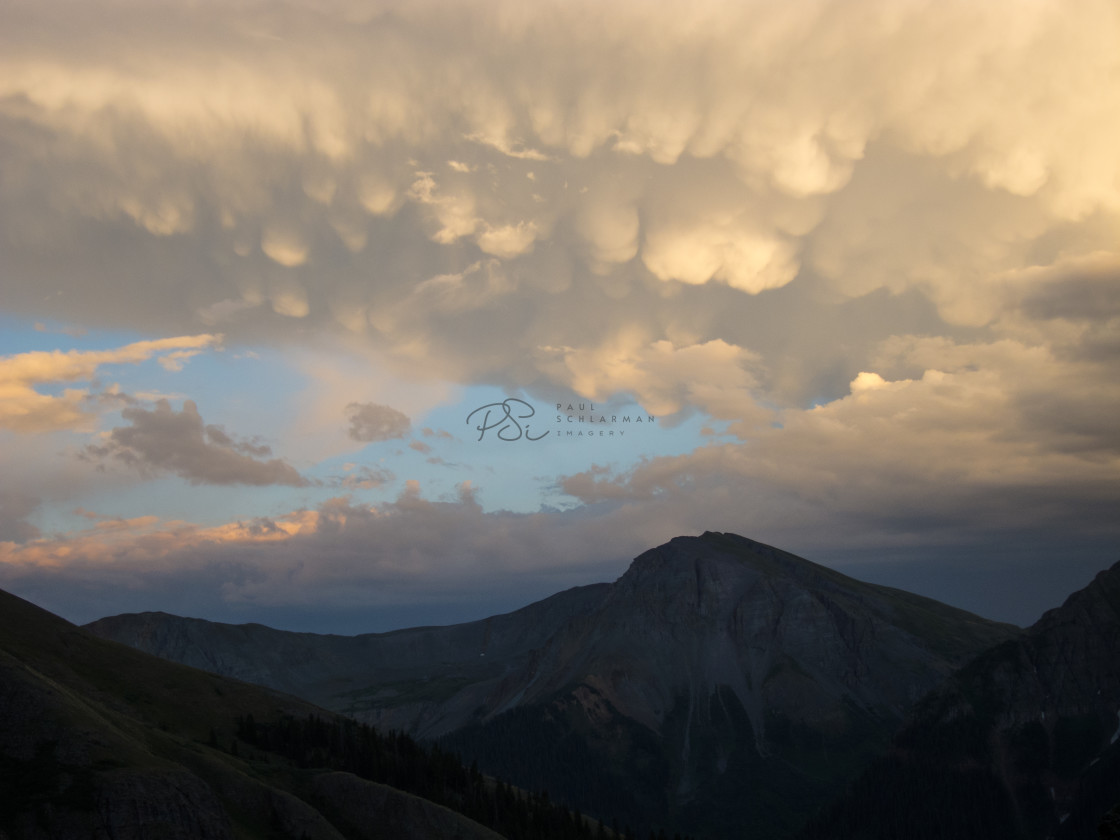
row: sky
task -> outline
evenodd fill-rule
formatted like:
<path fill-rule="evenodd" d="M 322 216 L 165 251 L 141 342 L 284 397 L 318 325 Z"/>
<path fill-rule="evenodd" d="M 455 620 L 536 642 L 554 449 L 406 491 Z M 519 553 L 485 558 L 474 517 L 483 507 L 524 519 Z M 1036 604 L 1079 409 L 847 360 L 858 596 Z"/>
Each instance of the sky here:
<path fill-rule="evenodd" d="M 76 622 L 147 609 L 303 631 L 354 633 L 485 618 L 576 585 L 617 579 L 635 556 L 676 536 L 728 530 L 864 579 L 909 589 L 996 619 L 1027 625 L 1120 558 L 1120 10 L 1113 0 L 690 0 L 518 0 L 367 2 L 344 0 L 8 0 L 0 19 L 0 586 Z"/>

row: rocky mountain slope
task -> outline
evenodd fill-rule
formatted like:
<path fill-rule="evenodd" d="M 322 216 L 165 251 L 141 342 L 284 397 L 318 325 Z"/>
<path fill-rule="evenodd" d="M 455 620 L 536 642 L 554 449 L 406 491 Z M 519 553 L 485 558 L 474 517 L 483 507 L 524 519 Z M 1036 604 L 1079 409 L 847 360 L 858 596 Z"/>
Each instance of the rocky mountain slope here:
<path fill-rule="evenodd" d="M 729 533 L 677 538 L 640 556 L 615 584 L 576 588 L 510 614 L 468 624 L 347 638 L 283 633 L 256 626 L 230 627 L 154 614 L 103 619 L 90 630 L 158 654 L 291 691 L 363 720 L 436 738 L 528 788 L 544 787 L 591 813 L 614 813 L 638 826 L 665 825 L 708 836 L 789 836 L 820 803 L 839 791 L 881 749 L 912 704 L 975 654 L 1016 634 L 1016 630 L 899 590 L 865 584 L 768 546 Z"/>
<path fill-rule="evenodd" d="M 448 744 L 529 785 L 547 782 L 593 813 L 611 803 L 627 802 L 625 813 L 711 837 L 786 836 L 857 773 L 884 744 L 913 703 L 969 657 L 1015 631 L 907 593 L 864 584 L 781 551 L 733 535 L 706 534 L 698 538 L 680 538 L 640 556 L 606 594 L 597 612 L 571 620 L 538 654 L 529 670 L 509 677 L 500 694 L 509 709 L 449 735 Z M 536 749 L 514 750 L 518 744 L 535 744 Z"/>
<path fill-rule="evenodd" d="M 837 840 L 844 838 L 951 838 L 985 840 L 1088 840 L 1116 834 L 1120 796 L 1120 562 L 1015 639 L 1003 643 L 974 660 L 921 702 L 885 757 L 877 761 L 853 787 L 851 793 L 813 823 L 805 838 Z"/>

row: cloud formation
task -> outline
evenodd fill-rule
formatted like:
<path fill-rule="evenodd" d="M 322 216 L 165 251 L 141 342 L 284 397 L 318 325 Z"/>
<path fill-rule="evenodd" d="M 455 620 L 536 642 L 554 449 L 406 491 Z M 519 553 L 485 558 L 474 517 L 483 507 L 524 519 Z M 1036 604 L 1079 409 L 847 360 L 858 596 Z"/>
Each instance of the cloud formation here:
<path fill-rule="evenodd" d="M 42 532 L 28 520 L 28 516 L 39 507 L 41 500 L 29 494 L 12 489 L 0 490 L 0 542 L 8 541 L 18 543 L 38 537 Z"/>
<path fill-rule="evenodd" d="M 1005 311 L 1007 273 L 1051 265 L 1074 250 L 1114 250 L 1120 191 L 1114 145 L 1120 111 L 1118 11 L 1107 1 L 914 5 L 872 0 L 698 5 L 693 9 L 643 3 L 536 2 L 531 9 L 495 0 L 473 9 L 438 1 L 375 11 L 291 4 L 270 10 L 213 3 L 140 15 L 130 2 L 92 12 L 74 5 L 69 26 L 43 26 L 31 6 L 9 17 L 2 73 L 11 178 L 0 197 L 15 265 L 76 266 L 95 247 L 108 274 L 62 285 L 47 307 L 59 317 L 117 322 L 125 299 L 129 313 L 167 331 L 218 322 L 231 336 L 290 335 L 293 321 L 359 335 L 403 366 L 460 380 L 555 383 L 556 368 L 540 347 L 607 347 L 626 339 L 635 320 L 650 328 L 647 350 L 666 340 L 679 347 L 718 339 L 766 356 L 772 352 L 738 330 L 684 323 L 674 304 L 684 287 L 725 285 L 744 294 L 739 308 L 811 271 L 842 296 L 917 289 L 954 325 L 989 325 Z M 2 302 L 18 311 L 42 307 L 41 297 L 19 272 Z M 90 246 L 97 230 L 113 240 L 146 242 L 143 249 Z M 121 297 L 90 295 L 111 278 Z"/>
<path fill-rule="evenodd" d="M 109 544 L 167 569 L 195 564 L 175 540 L 232 569 L 220 597 L 298 598 L 254 556 L 266 544 L 285 558 L 287 578 L 342 593 L 372 565 L 403 587 L 443 563 L 477 571 L 540 556 L 560 569 L 559 524 L 579 529 L 579 551 L 626 556 L 663 538 L 707 527 L 859 547 L 1020 532 L 1113 534 L 1120 466 L 1115 375 L 1120 336 L 1120 9 L 1110 0 L 901 3 L 890 0 L 701 1 L 690 5 L 580 0 L 383 3 L 328 2 L 49 3 L 9 3 L 0 14 L 0 308 L 14 319 L 170 337 L 106 350 L 16 354 L 0 359 L 0 439 L 28 485 L 0 510 L 8 562 L 99 568 Z M 557 391 L 598 402 L 634 400 L 663 424 L 667 449 L 532 473 L 568 511 L 510 517 L 478 507 L 509 462 L 469 463 L 458 441 L 426 432 L 450 393 L 477 385 L 548 402 Z M 280 360 L 308 384 L 275 444 L 305 475 L 262 443 L 205 423 L 191 400 L 176 411 L 159 393 L 95 384 L 107 365 L 157 360 L 168 376 L 223 339 Z M 57 455 L 56 437 L 80 447 L 99 464 L 129 464 L 128 480 L 172 473 L 187 484 L 303 487 L 288 515 L 191 526 L 139 510 L 66 538 L 42 537 L 48 512 L 92 486 L 91 465 Z M 396 479 L 420 481 L 423 463 L 468 471 L 473 483 L 452 500 L 424 501 L 416 487 L 378 506 L 309 497 L 316 492 L 397 493 Z M 414 419 L 421 433 L 374 466 L 337 466 L 365 446 L 409 437 Z M 676 436 L 698 415 L 708 433 L 685 443 Z M 125 423 L 88 439 L 117 410 Z M 375 563 L 359 542 L 391 546 Z M 298 557 L 331 556 L 317 572 Z"/>
<path fill-rule="evenodd" d="M 889 573 L 893 564 L 879 557 L 907 558 L 910 551 L 935 548 L 955 559 L 951 567 L 966 578 L 967 586 L 942 585 L 939 597 L 1002 619 L 1028 623 L 1054 604 L 1054 585 L 1067 588 L 1070 576 L 1087 583 L 1108 545 L 1094 545 L 1088 563 L 1070 548 L 1085 551 L 1080 542 L 1030 526 L 993 542 L 1000 552 L 973 549 L 972 534 L 956 531 L 932 543 L 928 536 L 868 534 L 867 522 L 759 484 L 738 482 L 731 490 L 698 479 L 686 491 L 660 495 L 640 504 L 614 502 L 591 509 L 521 514 L 483 511 L 470 484 L 461 485 L 453 498 L 429 500 L 413 481 L 391 502 L 367 506 L 344 496 L 279 515 L 209 526 L 151 516 L 128 518 L 91 516 L 92 525 L 84 530 L 17 543 L 0 541 L 0 587 L 42 593 L 82 621 L 142 607 L 209 616 L 217 620 L 274 622 L 321 632 L 362 632 L 386 628 L 384 615 L 409 624 L 472 620 L 520 606 L 569 587 L 618 578 L 634 556 L 674 536 L 719 528 L 740 531 L 816 560 L 837 555 L 862 562 L 863 579 L 879 565 Z M 1051 569 L 1042 590 L 1033 590 L 1014 575 L 1052 555 L 1064 551 L 1062 570 Z M 926 568 L 911 581 L 897 569 L 891 583 L 913 588 Z M 1000 560 L 998 553 L 1018 550 L 1012 561 Z"/>
<path fill-rule="evenodd" d="M 83 452 L 83 457 L 94 459 L 113 459 L 148 475 L 170 472 L 194 484 L 228 485 L 232 484 L 305 486 L 309 483 L 295 468 L 281 459 L 260 460 L 272 454 L 269 446 L 249 441 L 236 441 L 220 426 L 204 425 L 195 402 L 185 400 L 181 411 L 176 412 L 167 400 L 159 400 L 153 410 L 136 407 L 125 408 L 121 413 L 130 425 L 112 429 L 104 444 L 90 444 Z"/>
<path fill-rule="evenodd" d="M 36 387 L 50 384 L 91 381 L 99 367 L 114 364 L 136 364 L 155 357 L 169 371 L 180 370 L 184 361 L 205 349 L 219 345 L 222 337 L 210 334 L 135 342 L 117 349 L 101 351 L 29 352 L 0 358 L 0 428 L 27 433 L 47 432 L 68 429 L 90 430 L 95 416 L 88 410 L 89 390 L 68 387 L 59 395 L 43 394 Z"/>
<path fill-rule="evenodd" d="M 1103 512 L 1120 504 L 1116 467 L 1120 438 L 1111 419 L 1120 409 L 1120 386 L 1105 383 L 1107 363 L 1071 358 L 1011 340 L 960 345 L 942 338 L 900 337 L 882 345 L 876 360 L 882 373 L 863 370 L 850 383 L 848 396 L 806 410 L 790 409 L 778 413 L 775 425 L 731 424 L 740 440 L 712 443 L 684 455 L 648 459 L 626 470 L 591 469 L 562 479 L 560 487 L 583 502 L 673 500 L 689 506 L 723 498 L 736 487 L 791 496 L 835 515 L 847 515 L 873 525 L 876 533 L 900 535 L 950 522 L 958 532 L 1011 532 L 1048 523 L 1063 528 L 1113 530 Z M 1060 408 L 1050 397 L 1059 391 L 1063 396 Z"/>
<path fill-rule="evenodd" d="M 207 527 L 181 521 L 162 521 L 157 517 L 99 520 L 91 527 L 63 538 L 45 538 L 20 544 L 0 542 L 0 585 L 62 571 L 75 582 L 109 580 L 159 588 L 167 579 L 183 581 L 193 589 L 202 581 L 224 602 L 269 605 L 306 605 L 347 607 L 417 601 L 453 601 L 535 578 L 538 595 L 551 594 L 551 587 L 587 582 L 587 575 L 602 575 L 605 567 L 613 570 L 641 549 L 644 537 L 604 522 L 583 521 L 584 536 L 597 540 L 600 551 L 592 557 L 564 547 L 565 518 L 526 514 L 486 514 L 478 504 L 468 483 L 460 486 L 454 499 L 433 501 L 424 498 L 413 481 L 394 501 L 376 506 L 359 504 L 347 497 L 331 498 L 315 509 L 299 509 L 283 515 Z M 568 526 L 580 519 L 568 516 Z M 615 526 L 628 517 L 615 517 Z"/>
<path fill-rule="evenodd" d="M 407 436 L 411 430 L 411 421 L 406 415 L 389 406 L 372 403 L 349 403 L 346 408 L 346 413 L 350 423 L 348 433 L 353 440 L 361 442 L 383 441 Z"/>

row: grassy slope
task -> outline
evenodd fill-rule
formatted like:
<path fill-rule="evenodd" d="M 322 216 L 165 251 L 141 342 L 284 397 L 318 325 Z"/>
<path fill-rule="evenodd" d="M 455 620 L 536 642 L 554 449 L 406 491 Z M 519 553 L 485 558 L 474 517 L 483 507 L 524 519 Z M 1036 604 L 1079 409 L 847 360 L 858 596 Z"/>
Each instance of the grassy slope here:
<path fill-rule="evenodd" d="M 107 821 L 116 825 L 120 836 L 272 838 L 323 838 L 393 836 L 393 827 L 385 823 L 340 833 L 334 825 L 346 825 L 345 808 L 354 791 L 332 801 L 330 784 L 320 785 L 315 808 L 294 794 L 312 785 L 309 776 L 260 751 L 235 750 L 236 720 L 247 714 L 264 723 L 288 715 L 329 714 L 295 698 L 158 659 L 92 635 L 16 597 L 0 592 L 0 828 L 14 838 L 95 837 Z M 415 800 L 409 808 L 395 809 L 408 815 L 409 825 L 396 827 L 412 836 L 498 837 L 460 816 L 397 791 L 378 791 L 396 802 Z M 373 791 L 372 783 L 353 779 L 356 786 Z"/>

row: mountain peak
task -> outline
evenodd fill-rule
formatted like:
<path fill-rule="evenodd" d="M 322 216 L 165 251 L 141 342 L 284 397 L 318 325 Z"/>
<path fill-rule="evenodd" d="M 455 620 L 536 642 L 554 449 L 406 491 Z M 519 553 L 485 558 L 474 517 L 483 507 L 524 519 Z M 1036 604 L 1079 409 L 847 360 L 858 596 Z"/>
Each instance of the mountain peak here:
<path fill-rule="evenodd" d="M 859 589 L 865 585 L 804 559 L 737 534 L 707 531 L 699 536 L 679 536 L 638 556 L 615 585 L 615 597 L 629 597 L 636 591 L 661 591 L 668 600 L 684 600 L 680 607 L 686 612 L 694 612 L 705 599 L 710 604 L 713 597 L 722 601 L 737 601 L 749 589 L 783 580 L 799 589 L 829 590 L 838 587 Z"/>
<path fill-rule="evenodd" d="M 780 837 L 829 791 L 840 787 L 916 700 L 967 659 L 1015 631 L 918 596 L 864 583 L 742 535 L 711 532 L 675 538 L 640 555 L 615 583 L 573 589 L 513 613 L 463 625 L 405 630 L 346 639 L 201 626 L 135 634 L 136 618 L 120 617 L 93 628 L 122 640 L 138 639 L 166 654 L 207 658 L 213 668 L 244 677 L 258 670 L 262 682 L 310 697 L 367 722 L 427 737 L 446 737 L 460 751 L 533 788 L 560 783 L 544 775 L 542 760 L 580 769 L 581 791 L 635 791 L 626 819 L 668 821 L 679 807 L 683 827 L 707 825 L 717 834 L 730 835 L 742 825 L 781 826 L 761 835 Z M 718 790 L 761 789 L 753 804 L 721 804 Z M 587 799 L 589 811 L 618 809 L 617 796 L 599 806 Z M 787 803 L 777 815 L 773 802 Z"/>
<path fill-rule="evenodd" d="M 618 602 L 636 602 L 677 620 L 688 620 L 708 613 L 715 604 L 736 601 L 744 588 L 757 583 L 768 574 L 765 552 L 768 547 L 734 534 L 723 534 L 709 531 L 699 536 L 681 536 L 643 553 L 633 560 L 627 571 L 616 583 L 611 597 Z"/>
<path fill-rule="evenodd" d="M 780 553 L 772 547 L 733 533 L 706 531 L 698 536 L 678 536 L 661 545 L 646 551 L 633 560 L 629 570 L 659 569 L 667 565 L 691 562 L 716 558 L 721 559 L 753 562 Z"/>

